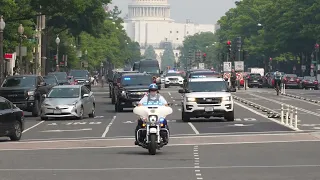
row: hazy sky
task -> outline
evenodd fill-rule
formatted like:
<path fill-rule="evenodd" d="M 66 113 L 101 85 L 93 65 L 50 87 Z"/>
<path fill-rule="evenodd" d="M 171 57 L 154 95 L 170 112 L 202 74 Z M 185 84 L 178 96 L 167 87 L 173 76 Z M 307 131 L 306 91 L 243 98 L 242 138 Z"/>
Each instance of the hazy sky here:
<path fill-rule="evenodd" d="M 171 6 L 171 18 L 178 22 L 184 22 L 188 19 L 192 19 L 190 20 L 197 23 L 208 24 L 215 24 L 220 18 L 222 16 L 231 8 L 235 7 L 234 0 L 168 0 Z M 113 6 L 116 5 L 123 11 L 122 17 L 126 14 L 128 10 L 128 3 L 133 0 L 112 0 Z"/>

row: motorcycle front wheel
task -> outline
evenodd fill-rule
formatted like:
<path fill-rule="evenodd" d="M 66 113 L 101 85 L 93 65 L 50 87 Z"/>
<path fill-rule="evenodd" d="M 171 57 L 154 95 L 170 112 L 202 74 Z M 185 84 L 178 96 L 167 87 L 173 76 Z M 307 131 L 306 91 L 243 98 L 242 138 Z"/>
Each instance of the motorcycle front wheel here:
<path fill-rule="evenodd" d="M 150 137 L 149 148 L 148 150 L 150 155 L 154 155 L 156 154 L 157 144 L 157 138 L 156 134 L 151 134 Z"/>

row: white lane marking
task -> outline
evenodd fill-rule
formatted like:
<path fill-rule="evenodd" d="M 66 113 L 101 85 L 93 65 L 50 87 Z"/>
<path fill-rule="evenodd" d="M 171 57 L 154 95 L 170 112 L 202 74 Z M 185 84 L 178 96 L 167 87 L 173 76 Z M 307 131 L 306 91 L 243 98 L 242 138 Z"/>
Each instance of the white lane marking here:
<path fill-rule="evenodd" d="M 292 106 L 295 108 L 297 108 L 297 110 L 310 114 L 320 117 L 320 114 L 304 109 L 296 106 Z M 263 99 L 268 100 L 268 101 L 276 103 L 281 105 L 282 104 L 286 105 L 286 104 L 280 101 L 275 100 L 266 98 L 258 95 L 251 94 L 249 95 L 260 97 Z M 283 107 L 286 109 L 286 106 Z M 290 105 L 289 103 L 288 105 Z"/>
<path fill-rule="evenodd" d="M 71 138 L 67 138 L 54 139 L 56 138 L 48 139 L 33 139 L 21 141 L 19 143 L 31 143 L 60 142 L 65 142 L 92 141 L 109 141 L 120 140 L 130 140 L 135 139 L 131 137 L 133 136 L 125 137 L 127 136 L 121 137 L 122 136 L 115 138 L 109 138 L 91 137 Z M 203 134 L 199 135 L 191 134 L 183 134 L 187 136 L 179 136 L 169 137 L 172 139 L 182 139 L 186 138 L 203 137 L 221 137 L 222 134 L 225 137 L 230 137 L 249 136 L 267 136 L 286 135 L 290 136 L 293 134 L 298 134 L 295 132 L 282 131 L 288 133 L 284 133 L 264 134 L 257 134 L 257 131 L 256 133 L 246 134 L 223 134 L 218 133 L 216 134 L 214 133 L 210 135 L 211 134 Z M 305 133 L 298 133 L 301 134 L 311 134 L 307 132 Z M 17 142 L 12 142 L 8 141 L 10 142 L 3 142 L 6 143 L 15 143 Z M 271 133 L 273 132 L 271 131 L 270 131 Z M 137 146 L 132 146 L 135 147 Z"/>
<path fill-rule="evenodd" d="M 203 145 L 207 145 L 205 146 L 212 145 L 233 145 L 252 144 L 263 144 L 282 143 L 292 143 L 311 142 L 320 142 L 320 139 L 316 139 L 318 140 L 299 140 L 279 141 L 268 141 L 260 142 L 262 141 L 256 142 L 236 142 L 216 143 L 200 143 L 194 144 L 196 143 L 186 144 L 170 144 L 166 145 L 172 147 L 179 146 L 186 146 Z M 72 150 L 91 149 L 106 149 L 125 148 L 140 148 L 134 145 L 129 145 L 131 146 L 117 146 L 97 147 L 76 147 L 56 148 L 43 148 L 23 149 L 0 149 L 0 151 L 30 151 L 49 150 Z"/>
<path fill-rule="evenodd" d="M 93 129 L 91 128 L 86 128 L 84 129 L 79 129 L 65 130 L 51 130 L 39 131 L 42 132 L 73 132 L 86 131 L 90 131 Z"/>
<path fill-rule="evenodd" d="M 234 102 L 235 104 L 252 112 L 260 116 L 265 118 L 278 124 L 286 127 L 295 131 L 301 131 L 301 130 L 293 128 L 293 127 L 283 124 L 279 121 L 273 118 L 268 118 L 268 116 L 261 113 L 252 109 L 241 104 L 237 102 Z"/>
<path fill-rule="evenodd" d="M 194 169 L 194 167 L 164 167 L 158 168 L 146 167 L 142 167 L 138 168 L 137 167 L 133 168 L 111 168 L 91 169 L 53 169 L 55 168 L 49 169 L 0 169 L 0 171 L 110 171 L 129 170 L 142 170 L 140 171 L 147 170 L 167 170 L 186 169 Z M 305 164 L 307 165 L 266 165 L 246 166 L 223 166 L 199 167 L 201 169 L 229 169 L 248 168 L 256 169 L 261 168 L 305 168 L 316 167 L 320 167 L 320 165 L 315 164 L 315 165 L 309 164 L 311 165 Z"/>
<path fill-rule="evenodd" d="M 36 127 L 44 122 L 45 121 L 40 121 L 40 122 L 24 130 L 22 133 L 24 133 Z"/>
<path fill-rule="evenodd" d="M 168 93 L 171 97 L 171 93 L 169 92 Z"/>
<path fill-rule="evenodd" d="M 106 136 L 109 131 L 111 126 L 115 120 L 116 118 L 116 116 L 114 116 L 111 121 L 107 126 L 104 132 L 101 137 L 106 137 Z"/>
<path fill-rule="evenodd" d="M 201 134 L 199 132 L 194 125 L 190 122 L 188 122 L 188 124 L 192 129 L 195 133 L 196 134 Z"/>
<path fill-rule="evenodd" d="M 286 96 L 283 97 L 294 100 L 299 100 L 297 101 L 308 103 L 313 105 L 320 106 L 320 105 L 313 102 L 310 102 L 305 100 L 292 97 Z M 306 98 L 308 97 L 303 97 Z M 280 108 L 280 110 L 281 110 L 281 109 Z"/>

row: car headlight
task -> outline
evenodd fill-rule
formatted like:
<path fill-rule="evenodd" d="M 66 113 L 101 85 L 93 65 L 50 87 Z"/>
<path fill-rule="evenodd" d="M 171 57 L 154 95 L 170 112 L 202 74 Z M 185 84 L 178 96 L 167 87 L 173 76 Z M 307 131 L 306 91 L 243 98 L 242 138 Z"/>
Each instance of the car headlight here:
<path fill-rule="evenodd" d="M 223 96 L 222 101 L 231 101 L 231 96 L 226 96 L 228 97 L 224 97 Z"/>
<path fill-rule="evenodd" d="M 190 102 L 195 102 L 196 100 L 196 98 L 187 98 L 187 101 Z"/>
<path fill-rule="evenodd" d="M 85 82 L 88 83 L 90 81 L 86 80 Z"/>
<path fill-rule="evenodd" d="M 33 96 L 34 95 L 34 91 L 29 91 L 27 92 L 28 96 Z"/>
<path fill-rule="evenodd" d="M 123 91 L 121 92 L 122 96 L 126 96 L 126 91 Z"/>

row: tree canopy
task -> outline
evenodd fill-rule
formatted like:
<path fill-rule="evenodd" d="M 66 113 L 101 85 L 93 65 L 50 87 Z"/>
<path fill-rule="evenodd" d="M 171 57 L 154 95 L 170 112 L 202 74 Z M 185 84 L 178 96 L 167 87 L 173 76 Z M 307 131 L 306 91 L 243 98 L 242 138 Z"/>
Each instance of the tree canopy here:
<path fill-rule="evenodd" d="M 171 43 L 167 43 L 165 47 L 165 49 L 161 58 L 161 69 L 164 70 L 169 66 L 172 67 L 176 66 L 175 65 L 175 58 Z"/>
<path fill-rule="evenodd" d="M 226 42 L 231 39 L 233 49 L 236 49 L 236 37 L 242 37 L 242 47 L 249 55 L 245 60 L 248 64 L 255 65 L 266 65 L 270 58 L 275 62 L 284 61 L 292 65 L 293 64 L 306 63 L 306 61 L 310 61 L 310 56 L 315 50 L 314 46 L 320 39 L 320 34 L 318 33 L 320 30 L 320 4 L 318 0 L 303 1 L 289 0 L 244 0 L 235 4 L 237 4 L 236 8 L 231 9 L 217 22 L 220 24 L 220 28 L 217 32 L 221 46 L 220 53 L 226 53 Z M 295 61 L 288 62 L 293 59 Z"/>
<path fill-rule="evenodd" d="M 209 33 L 201 33 L 186 37 L 182 49 L 181 63 L 186 64 L 186 60 L 189 56 L 187 51 L 192 50 L 200 50 L 207 54 L 207 63 L 211 63 L 217 67 L 224 61 L 226 61 L 228 52 L 227 47 L 227 41 L 231 40 L 231 52 L 228 60 L 234 61 L 239 59 L 237 38 L 241 36 L 242 45 L 241 50 L 240 59 L 245 61 L 246 67 L 268 67 L 269 63 L 286 71 L 292 71 L 292 67 L 295 66 L 299 69 L 298 65 L 311 63 L 311 55 L 315 50 L 315 44 L 320 42 L 320 5 L 319 0 L 300 1 L 294 0 L 243 0 L 236 3 L 236 7 L 229 10 L 218 22 L 220 28 L 215 34 Z"/>
<path fill-rule="evenodd" d="M 151 46 L 147 46 L 149 47 L 145 50 L 144 57 L 144 58 L 149 59 L 156 59 L 156 55 L 157 56 L 153 47 L 154 46 L 149 45 Z"/>
<path fill-rule="evenodd" d="M 28 56 L 23 58 L 32 62 L 32 51 L 35 46 L 34 40 L 36 31 L 35 28 L 37 21 L 37 15 L 41 14 L 46 16 L 46 26 L 42 33 L 43 37 L 48 41 L 41 46 L 46 46 L 48 51 L 45 55 L 48 63 L 55 67 L 55 62 L 53 58 L 56 53 L 57 46 L 55 40 L 58 34 L 61 41 L 59 45 L 59 59 L 61 60 L 64 54 L 68 55 L 68 64 L 69 68 L 80 68 L 80 60 L 87 60 L 89 65 L 89 69 L 93 69 L 99 66 L 101 62 L 109 61 L 117 66 L 121 66 L 126 63 L 138 60 L 140 59 L 140 49 L 139 44 L 130 40 L 121 24 L 123 21 L 119 16 L 120 12 L 117 6 L 112 11 L 106 12 L 103 6 L 107 6 L 112 0 L 21 0 L 17 1 L 13 0 L 0 0 L 0 15 L 2 15 L 6 24 L 4 31 L 4 53 L 11 53 L 15 51 L 15 47 L 19 44 L 19 40 L 18 27 L 21 23 L 24 27 L 24 33 L 23 46 L 27 46 L 28 50 Z M 88 52 L 85 57 L 84 52 Z"/>

